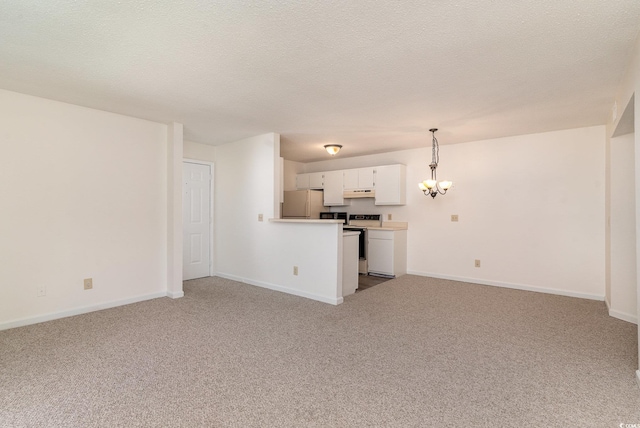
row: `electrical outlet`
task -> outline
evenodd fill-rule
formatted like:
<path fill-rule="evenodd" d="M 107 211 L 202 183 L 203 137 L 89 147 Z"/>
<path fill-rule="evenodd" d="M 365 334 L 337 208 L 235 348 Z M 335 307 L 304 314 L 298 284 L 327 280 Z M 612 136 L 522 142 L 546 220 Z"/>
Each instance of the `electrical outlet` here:
<path fill-rule="evenodd" d="M 40 297 L 46 296 L 46 285 L 44 284 L 40 284 L 37 288 L 37 296 Z"/>
<path fill-rule="evenodd" d="M 293 275 L 296 275 L 297 277 L 298 273 L 298 266 L 294 266 L 293 269 Z"/>
<path fill-rule="evenodd" d="M 392 220 L 392 214 L 388 214 L 387 216 L 387 220 L 390 221 Z"/>
<path fill-rule="evenodd" d="M 258 220 L 259 222 L 263 222 L 263 214 L 258 214 Z"/>
<path fill-rule="evenodd" d="M 84 279 L 84 289 L 87 290 L 91 289 L 93 288 L 92 279 L 93 278 L 86 278 L 88 279 Z"/>
<path fill-rule="evenodd" d="M 475 266 L 476 268 L 480 268 L 481 266 L 481 261 L 478 259 L 476 259 L 475 262 Z"/>
<path fill-rule="evenodd" d="M 459 219 L 458 215 L 451 215 L 451 222 L 458 222 L 459 220 Z"/>

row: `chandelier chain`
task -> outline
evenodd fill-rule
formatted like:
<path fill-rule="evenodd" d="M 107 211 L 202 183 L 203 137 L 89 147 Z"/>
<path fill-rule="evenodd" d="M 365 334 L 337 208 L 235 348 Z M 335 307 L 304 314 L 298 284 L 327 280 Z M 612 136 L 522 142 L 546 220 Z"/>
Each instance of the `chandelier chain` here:
<path fill-rule="evenodd" d="M 439 144 L 437 139 L 435 136 L 435 131 L 432 131 L 433 138 L 432 151 L 432 163 L 436 166 L 438 165 L 439 161 Z"/>

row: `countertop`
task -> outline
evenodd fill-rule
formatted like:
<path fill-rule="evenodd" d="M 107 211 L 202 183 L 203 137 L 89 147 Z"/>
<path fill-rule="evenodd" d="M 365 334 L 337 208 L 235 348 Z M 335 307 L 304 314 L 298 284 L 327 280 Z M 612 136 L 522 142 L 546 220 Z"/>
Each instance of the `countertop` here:
<path fill-rule="evenodd" d="M 343 232 L 343 237 L 346 236 L 355 236 L 360 235 L 361 232 L 357 231 L 347 231 Z"/>
<path fill-rule="evenodd" d="M 367 227 L 368 230 L 383 230 L 387 231 L 406 230 L 408 229 L 408 223 L 406 222 L 383 222 L 381 227 Z"/>
<path fill-rule="evenodd" d="M 372 227 L 368 226 L 367 229 L 370 230 L 374 230 L 391 231 L 402 230 L 406 230 L 409 228 L 407 227 L 383 227 L 385 226 L 379 227 Z"/>
<path fill-rule="evenodd" d="M 343 220 L 335 219 L 279 219 L 271 218 L 268 222 L 283 223 L 291 223 L 314 224 L 343 224 Z M 381 227 L 372 227 L 368 226 L 367 229 L 372 230 L 394 231 L 399 230 L 408 230 L 408 222 L 383 222 Z"/>
<path fill-rule="evenodd" d="M 340 220 L 334 219 L 336 220 L 326 219 L 279 219 L 271 218 L 268 222 L 285 223 L 293 223 L 316 224 L 342 224 L 344 220 Z"/>

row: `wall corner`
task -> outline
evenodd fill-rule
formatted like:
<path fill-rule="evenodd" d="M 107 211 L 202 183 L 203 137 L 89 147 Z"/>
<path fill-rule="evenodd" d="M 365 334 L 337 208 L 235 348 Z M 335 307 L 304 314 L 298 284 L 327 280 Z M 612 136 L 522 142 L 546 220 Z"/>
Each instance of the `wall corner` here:
<path fill-rule="evenodd" d="M 172 122 L 167 127 L 167 210 L 167 296 L 174 298 L 183 297 L 182 276 L 182 254 L 183 250 L 182 233 L 182 168 L 184 143 L 183 138 L 183 124 Z"/>

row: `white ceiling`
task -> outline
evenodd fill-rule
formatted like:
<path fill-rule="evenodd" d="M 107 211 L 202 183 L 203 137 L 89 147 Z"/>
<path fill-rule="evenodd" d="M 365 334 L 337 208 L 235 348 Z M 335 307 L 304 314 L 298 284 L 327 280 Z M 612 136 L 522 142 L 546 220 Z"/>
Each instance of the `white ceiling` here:
<path fill-rule="evenodd" d="M 429 127 L 439 127 L 439 142 L 444 144 L 602 124 L 606 121 L 640 27 L 640 0 L 464 0 L 455 2 L 408 0 L 351 1 L 329 0 L 310 2 L 294 0 L 247 1 L 243 0 L 131 0 L 120 2 L 109 0 L 1 0 L 0 5 L 0 88 L 163 122 L 183 122 L 186 140 L 217 145 L 268 132 L 281 133 L 282 155 L 289 160 L 308 161 L 328 159 L 321 146 L 334 142 L 345 146 L 338 156 L 347 157 L 430 145 Z"/>

